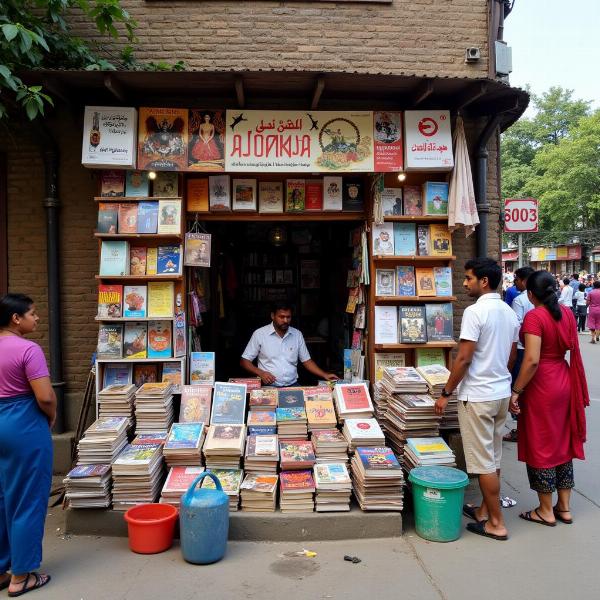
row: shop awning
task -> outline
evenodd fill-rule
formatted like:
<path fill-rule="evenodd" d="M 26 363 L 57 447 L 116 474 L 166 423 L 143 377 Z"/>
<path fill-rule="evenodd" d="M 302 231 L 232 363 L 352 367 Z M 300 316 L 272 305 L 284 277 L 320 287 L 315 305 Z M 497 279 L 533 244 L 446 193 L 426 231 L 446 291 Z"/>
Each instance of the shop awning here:
<path fill-rule="evenodd" d="M 529 102 L 529 95 L 525 91 L 494 80 L 470 78 L 436 77 L 338 72 L 279 71 L 201 71 L 166 72 L 54 70 L 39 70 L 21 74 L 28 85 L 43 85 L 56 97 L 73 108 L 85 105 L 178 106 L 206 108 L 308 108 L 324 110 L 331 109 L 394 110 L 442 108 L 460 112 L 465 116 L 475 117 L 501 114 L 501 129 L 506 129 L 523 114 Z"/>
<path fill-rule="evenodd" d="M 502 252 L 502 261 L 505 262 L 510 261 L 514 261 L 518 260 L 519 253 L 515 249 L 515 251 Z"/>

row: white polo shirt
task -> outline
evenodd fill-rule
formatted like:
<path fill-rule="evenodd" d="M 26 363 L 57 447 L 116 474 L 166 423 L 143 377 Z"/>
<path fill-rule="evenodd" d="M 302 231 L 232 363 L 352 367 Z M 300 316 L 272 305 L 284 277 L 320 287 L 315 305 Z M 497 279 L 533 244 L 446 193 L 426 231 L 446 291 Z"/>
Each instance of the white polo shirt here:
<path fill-rule="evenodd" d="M 498 293 L 488 293 L 480 297 L 476 303 L 466 308 L 464 312 L 461 327 L 460 339 L 477 342 L 476 348 L 470 365 L 458 388 L 458 399 L 462 401 L 479 402 L 508 398 L 511 394 L 511 375 L 507 367 L 512 346 L 518 339 L 520 326 L 515 312 L 503 301 Z"/>
<path fill-rule="evenodd" d="M 273 385 L 279 387 L 289 386 L 295 384 L 298 378 L 297 367 L 298 360 L 303 363 L 311 359 L 302 332 L 290 326 L 283 337 L 279 336 L 272 323 L 254 331 L 241 357 L 250 361 L 258 358 L 258 368 L 269 372 L 275 376 L 276 380 Z"/>

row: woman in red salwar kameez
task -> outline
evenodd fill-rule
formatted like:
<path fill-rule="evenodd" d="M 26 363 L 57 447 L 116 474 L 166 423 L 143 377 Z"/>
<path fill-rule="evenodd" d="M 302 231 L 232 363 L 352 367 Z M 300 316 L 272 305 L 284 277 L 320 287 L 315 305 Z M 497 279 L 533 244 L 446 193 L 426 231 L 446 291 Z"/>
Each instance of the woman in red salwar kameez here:
<path fill-rule="evenodd" d="M 511 396 L 511 411 L 519 414 L 518 459 L 526 464 L 531 489 L 538 493 L 540 506 L 519 516 L 525 520 L 548 526 L 556 526 L 556 520 L 572 524 L 570 509 L 571 490 L 574 486 L 572 459 L 584 459 L 583 445 L 586 439 L 585 406 L 589 406 L 589 396 L 579 346 L 576 321 L 571 310 L 558 304 L 554 278 L 547 271 L 537 271 L 528 278 L 527 285 L 528 296 L 535 308 L 525 316 L 521 330 L 525 350 L 523 362 Z M 558 502 L 553 506 L 552 493 L 558 492 Z M 565 354 L 570 352 L 570 364 L 566 361 Z"/>

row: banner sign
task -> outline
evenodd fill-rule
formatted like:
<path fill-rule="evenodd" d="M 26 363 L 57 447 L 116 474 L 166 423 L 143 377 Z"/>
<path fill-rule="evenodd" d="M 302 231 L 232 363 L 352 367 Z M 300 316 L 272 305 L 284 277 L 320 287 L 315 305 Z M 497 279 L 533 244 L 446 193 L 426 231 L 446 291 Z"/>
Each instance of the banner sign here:
<path fill-rule="evenodd" d="M 273 172 L 374 172 L 373 132 L 374 124 L 372 111 L 343 112 L 325 111 L 226 110 L 225 171 L 236 172 L 268 171 Z"/>
<path fill-rule="evenodd" d="M 452 144 L 450 113 L 444 109 L 436 111 L 405 111 L 406 170 L 450 170 L 454 167 Z"/>
<path fill-rule="evenodd" d="M 560 260 L 566 260 L 568 257 L 568 250 L 566 246 L 558 246 L 557 249 L 557 259 Z"/>
<path fill-rule="evenodd" d="M 397 112 L 385 111 L 385 112 L 374 112 L 374 129 L 373 133 L 374 141 L 374 171 L 378 173 L 403 171 L 404 167 L 403 156 L 403 143 L 402 112 Z"/>
<path fill-rule="evenodd" d="M 538 232 L 538 201 L 533 198 L 524 198 L 522 199 L 506 199 L 504 209 L 504 231 L 514 233 Z"/>
<path fill-rule="evenodd" d="M 571 260 L 580 260 L 582 257 L 582 252 L 581 245 L 573 245 L 567 247 L 568 255 L 568 259 Z"/>

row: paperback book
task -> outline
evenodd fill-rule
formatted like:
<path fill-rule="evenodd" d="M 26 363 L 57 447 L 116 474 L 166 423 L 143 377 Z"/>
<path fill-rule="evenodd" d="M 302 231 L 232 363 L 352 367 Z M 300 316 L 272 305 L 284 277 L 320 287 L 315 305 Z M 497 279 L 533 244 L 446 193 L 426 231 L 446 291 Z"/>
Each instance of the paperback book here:
<path fill-rule="evenodd" d="M 132 369 L 133 365 L 119 364 L 109 364 L 104 365 L 103 380 L 103 389 L 111 385 L 131 385 L 133 381 Z"/>
<path fill-rule="evenodd" d="M 343 207 L 343 178 L 338 176 L 325 176 L 323 179 L 323 211 L 341 211 Z"/>
<path fill-rule="evenodd" d="M 219 424 L 245 424 L 246 398 L 247 391 L 246 385 L 220 382 L 214 383 L 214 395 L 210 425 Z"/>
<path fill-rule="evenodd" d="M 183 376 L 182 378 L 181 363 L 179 362 L 170 362 L 168 363 L 163 363 L 161 381 L 171 383 L 173 386 L 173 393 L 180 393 L 182 384 Z"/>
<path fill-rule="evenodd" d="M 137 231 L 138 208 L 137 203 L 133 202 L 119 204 L 118 219 L 118 233 L 136 233 Z"/>
<path fill-rule="evenodd" d="M 375 382 L 382 381 L 384 369 L 388 367 L 404 367 L 406 362 L 406 358 L 404 353 L 374 353 L 375 373 Z"/>
<path fill-rule="evenodd" d="M 144 247 L 140 247 L 136 246 L 134 247 L 130 247 L 130 275 L 141 276 L 146 275 L 146 257 L 147 249 Z"/>
<path fill-rule="evenodd" d="M 232 185 L 233 189 L 233 211 L 256 211 L 257 209 L 256 179 L 233 179 Z"/>
<path fill-rule="evenodd" d="M 423 216 L 423 207 L 421 187 L 416 186 L 404 186 L 403 191 L 403 201 L 404 215 L 411 216 Z"/>
<path fill-rule="evenodd" d="M 383 223 L 379 225 L 374 223 L 372 230 L 373 255 L 384 256 L 392 256 L 395 254 L 394 239 L 394 223 Z"/>
<path fill-rule="evenodd" d="M 147 312 L 147 316 L 153 318 L 169 318 L 174 316 L 174 282 L 152 281 L 148 283 Z"/>
<path fill-rule="evenodd" d="M 360 180 L 344 180 L 343 205 L 343 211 L 348 212 L 359 212 L 364 210 L 364 183 Z"/>
<path fill-rule="evenodd" d="M 453 293 L 452 282 L 452 271 L 451 267 L 434 267 L 433 270 L 435 287 L 437 296 L 451 297 Z"/>
<path fill-rule="evenodd" d="M 172 334 L 170 321 L 164 321 L 152 320 L 148 322 L 148 358 L 168 358 L 172 357 Z"/>
<path fill-rule="evenodd" d="M 375 306 L 375 344 L 398 344 L 398 307 L 394 306 Z"/>
<path fill-rule="evenodd" d="M 186 208 L 188 213 L 205 213 L 209 211 L 209 183 L 207 178 L 189 178 L 187 181 Z"/>
<path fill-rule="evenodd" d="M 376 296 L 395 296 L 396 294 L 395 284 L 396 274 L 394 269 L 376 269 Z"/>
<path fill-rule="evenodd" d="M 229 175 L 220 175 L 216 176 L 209 176 L 209 205 L 211 211 L 231 211 L 230 179 Z"/>
<path fill-rule="evenodd" d="M 210 423 L 210 416 L 212 400 L 212 386 L 208 385 L 182 385 L 180 410 L 179 417 L 179 422 L 197 422 Z"/>
<path fill-rule="evenodd" d="M 154 364 L 137 364 L 133 366 L 133 382 L 138 388 L 147 383 L 158 383 L 158 366 Z"/>
<path fill-rule="evenodd" d="M 436 291 L 433 270 L 432 268 L 417 268 L 416 271 L 417 295 L 424 297 L 436 295 Z"/>
<path fill-rule="evenodd" d="M 100 176 L 100 196 L 105 197 L 123 197 L 125 194 L 125 171 L 112 169 L 113 170 L 102 170 Z"/>
<path fill-rule="evenodd" d="M 286 212 L 303 212 L 305 209 L 306 196 L 305 179 L 288 179 L 286 182 L 286 204 L 285 208 Z"/>
<path fill-rule="evenodd" d="M 282 182 L 268 182 L 264 181 L 259 183 L 259 213 L 283 213 L 283 186 Z"/>
<path fill-rule="evenodd" d="M 116 234 L 118 226 L 119 203 L 110 203 L 102 202 L 98 204 L 98 210 L 97 233 L 105 233 Z"/>
<path fill-rule="evenodd" d="M 147 357 L 147 342 L 148 328 L 146 322 L 135 322 L 131 323 L 125 323 L 124 329 L 123 350 L 123 358 L 138 359 Z"/>
<path fill-rule="evenodd" d="M 121 318 L 123 315 L 123 285 L 112 285 L 100 284 L 98 287 L 98 318 L 103 319 Z"/>
<path fill-rule="evenodd" d="M 446 362 L 443 348 L 417 348 L 415 351 L 415 367 L 421 367 L 433 365 L 441 365 L 445 366 Z"/>
<path fill-rule="evenodd" d="M 447 226 L 440 224 L 432 224 L 429 226 L 431 241 L 431 254 L 434 256 L 452 256 L 452 246 L 451 235 Z"/>
<path fill-rule="evenodd" d="M 416 237 L 416 225 L 413 223 L 393 223 L 394 237 L 394 253 L 398 256 L 413 256 L 417 254 Z"/>
<path fill-rule="evenodd" d="M 306 180 L 306 211 L 323 211 L 323 185 L 321 180 Z"/>
<path fill-rule="evenodd" d="M 120 240 L 103 240 L 101 244 L 100 271 L 100 276 L 120 276 L 129 275 L 129 242 Z"/>
<path fill-rule="evenodd" d="M 179 177 L 177 172 L 160 171 L 156 173 L 156 177 L 153 181 L 153 197 L 172 198 L 179 196 Z"/>
<path fill-rule="evenodd" d="M 211 234 L 201 233 L 189 232 L 185 234 L 184 265 L 198 267 L 211 267 L 211 244 L 212 238 Z"/>
<path fill-rule="evenodd" d="M 431 250 L 430 248 L 431 244 L 430 235 L 430 230 L 428 225 L 417 225 L 417 242 L 418 248 L 417 248 L 419 256 L 427 256 L 431 254 Z"/>
<path fill-rule="evenodd" d="M 453 311 L 451 303 L 430 303 L 425 305 L 427 324 L 427 334 L 429 341 L 449 341 L 453 340 Z"/>
<path fill-rule="evenodd" d="M 124 286 L 123 290 L 124 298 L 124 307 L 123 316 L 127 318 L 146 318 L 147 314 L 147 287 L 144 285 L 136 286 Z"/>
<path fill-rule="evenodd" d="M 384 188 L 381 193 L 381 199 L 383 216 L 401 216 L 403 213 L 402 198 L 403 200 L 403 192 L 402 188 Z"/>
<path fill-rule="evenodd" d="M 157 274 L 181 274 L 181 246 L 158 246 L 157 267 Z"/>
<path fill-rule="evenodd" d="M 425 214 L 434 216 L 437 215 L 448 215 L 448 183 L 442 182 L 427 182 L 423 184 L 423 195 L 425 203 Z"/>
<path fill-rule="evenodd" d="M 125 194 L 128 197 L 150 197 L 148 172 L 144 171 L 133 170 L 133 171 L 126 171 Z"/>
<path fill-rule="evenodd" d="M 414 343 L 427 343 L 427 337 L 425 311 L 425 307 L 421 306 L 400 306 L 400 323 L 401 343 L 413 344 Z"/>
<path fill-rule="evenodd" d="M 190 352 L 190 384 L 195 385 L 208 384 L 212 385 L 215 380 L 215 352 Z"/>
<path fill-rule="evenodd" d="M 415 270 L 413 266 L 398 266 L 396 269 L 396 287 L 398 296 L 416 296 Z"/>
<path fill-rule="evenodd" d="M 97 351 L 97 357 L 100 359 L 122 359 L 123 330 L 123 324 L 113 324 L 101 323 L 99 329 Z"/>
<path fill-rule="evenodd" d="M 161 199 L 158 203 L 158 226 L 157 228 L 158 234 L 181 234 L 181 201 L 177 199 L 173 200 L 169 199 Z"/>
<path fill-rule="evenodd" d="M 158 202 L 154 201 L 145 201 L 138 204 L 137 233 L 148 234 L 156 234 L 158 230 Z"/>

